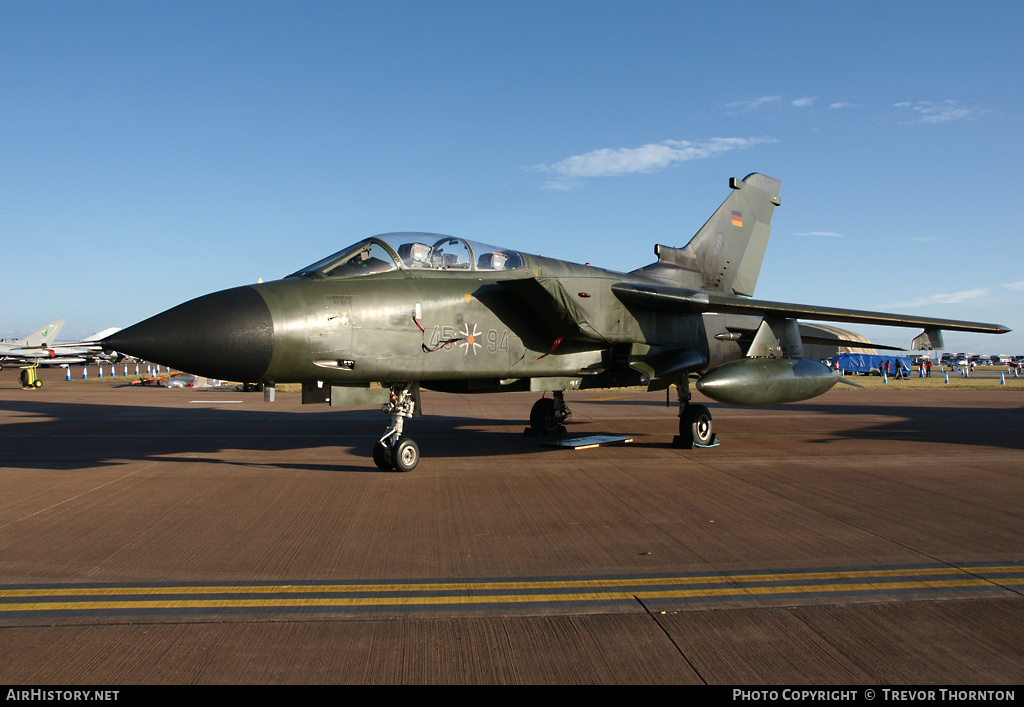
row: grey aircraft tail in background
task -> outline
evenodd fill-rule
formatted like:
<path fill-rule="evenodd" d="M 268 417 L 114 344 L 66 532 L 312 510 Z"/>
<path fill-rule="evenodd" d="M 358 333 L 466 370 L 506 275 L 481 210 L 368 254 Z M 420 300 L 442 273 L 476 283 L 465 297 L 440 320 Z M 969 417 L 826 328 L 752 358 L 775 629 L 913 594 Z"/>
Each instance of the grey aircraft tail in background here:
<path fill-rule="evenodd" d="M 0 361 L 7 361 L 22 362 L 33 361 L 54 356 L 54 351 L 49 348 L 55 340 L 57 335 L 66 322 L 63 318 L 51 322 L 48 326 L 19 339 L 0 342 Z"/>
<path fill-rule="evenodd" d="M 1000 333 L 1010 330 L 998 325 L 766 301 L 752 298 L 770 234 L 773 209 L 780 204 L 781 181 L 756 173 L 729 182 L 733 191 L 684 248 L 655 245 L 657 262 L 629 273 L 600 269 L 437 234 L 395 233 L 368 238 L 277 281 L 229 289 L 192 300 L 103 339 L 103 347 L 213 378 L 264 383 L 270 400 L 276 383 L 301 383 L 303 402 L 348 405 L 382 402 L 392 421 L 372 452 L 381 469 L 411 470 L 419 461 L 418 445 L 403 434 L 404 420 L 421 414 L 419 387 L 448 392 L 538 391 L 554 393 L 537 401 L 530 415 L 531 428 L 538 434 L 558 434 L 569 416 L 564 390 L 644 385 L 653 390 L 677 386 L 680 408 L 678 446 L 707 445 L 714 439 L 709 408 L 690 402 L 689 377 L 697 377 L 697 389 L 716 401 L 740 405 L 766 405 L 807 399 L 826 392 L 841 379 L 826 365 L 804 357 L 799 319 L 923 328 L 912 345 L 915 349 L 942 349 L 941 330 Z"/>

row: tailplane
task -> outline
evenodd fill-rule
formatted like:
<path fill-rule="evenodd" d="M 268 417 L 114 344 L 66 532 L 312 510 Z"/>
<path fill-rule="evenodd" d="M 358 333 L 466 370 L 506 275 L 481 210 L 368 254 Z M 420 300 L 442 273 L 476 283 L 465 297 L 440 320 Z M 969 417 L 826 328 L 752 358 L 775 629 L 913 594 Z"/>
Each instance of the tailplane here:
<path fill-rule="evenodd" d="M 659 262 L 638 271 L 661 278 L 671 277 L 674 269 L 680 285 L 738 295 L 753 296 L 771 230 L 770 222 L 774 207 L 781 203 L 779 196 L 781 181 L 758 173 L 752 173 L 742 180 L 730 179 L 730 187 L 734 190 L 684 248 L 677 248 L 661 245 L 654 247 Z"/>

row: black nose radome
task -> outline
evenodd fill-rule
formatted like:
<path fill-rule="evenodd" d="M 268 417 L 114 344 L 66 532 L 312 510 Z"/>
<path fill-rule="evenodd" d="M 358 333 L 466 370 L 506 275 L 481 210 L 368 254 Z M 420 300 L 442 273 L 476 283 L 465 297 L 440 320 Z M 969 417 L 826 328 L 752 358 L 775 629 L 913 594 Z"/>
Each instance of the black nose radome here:
<path fill-rule="evenodd" d="M 206 377 L 246 382 L 258 382 L 269 366 L 273 350 L 273 323 L 270 311 L 264 299 L 253 287 L 247 286 L 217 292 L 191 300 L 105 338 L 102 343 L 105 348 Z"/>

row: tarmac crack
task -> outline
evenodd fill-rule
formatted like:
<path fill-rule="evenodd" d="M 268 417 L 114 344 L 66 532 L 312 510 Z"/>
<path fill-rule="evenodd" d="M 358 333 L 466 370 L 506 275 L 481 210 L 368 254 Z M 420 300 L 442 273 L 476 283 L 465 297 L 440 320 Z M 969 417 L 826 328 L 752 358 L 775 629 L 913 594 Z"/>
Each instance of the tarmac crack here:
<path fill-rule="evenodd" d="M 657 617 L 644 603 L 640 597 L 634 595 L 634 598 L 648 616 L 653 620 L 655 624 L 698 678 L 703 685 L 709 685 L 707 681 L 686 654 L 686 653 L 662 624 Z"/>
<path fill-rule="evenodd" d="M 1012 586 L 999 582 L 992 578 L 984 576 L 976 572 L 957 565 L 953 563 L 935 560 L 951 568 L 955 569 L 980 581 L 1009 592 L 1018 596 L 1024 596 L 1024 592 Z"/>

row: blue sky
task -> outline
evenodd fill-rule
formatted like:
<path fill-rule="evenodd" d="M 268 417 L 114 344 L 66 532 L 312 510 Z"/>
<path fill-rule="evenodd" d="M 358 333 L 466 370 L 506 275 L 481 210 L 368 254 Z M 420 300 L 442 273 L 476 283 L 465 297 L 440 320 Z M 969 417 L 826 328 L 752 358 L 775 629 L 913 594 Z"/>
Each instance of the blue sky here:
<path fill-rule="evenodd" d="M 758 298 L 1002 323 L 1016 331 L 1000 337 L 946 334 L 948 349 L 1024 355 L 1024 261 L 1018 221 L 1024 92 L 1024 4 L 1013 2 L 798 3 L 394 1 L 373 2 L 0 2 L 0 232 L 4 256 L 0 337 L 24 335 L 59 317 L 68 319 L 63 335 L 77 338 L 109 326 L 126 326 L 206 292 L 282 276 L 370 234 L 402 230 L 441 232 L 614 269 L 631 270 L 654 261 L 653 244 L 683 245 L 728 194 L 727 178 L 759 171 L 784 181 L 757 293 Z M 861 328 L 879 342 L 908 345 L 915 331 Z"/>

